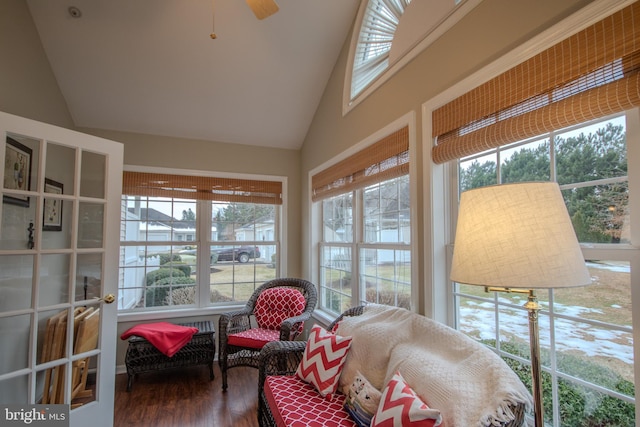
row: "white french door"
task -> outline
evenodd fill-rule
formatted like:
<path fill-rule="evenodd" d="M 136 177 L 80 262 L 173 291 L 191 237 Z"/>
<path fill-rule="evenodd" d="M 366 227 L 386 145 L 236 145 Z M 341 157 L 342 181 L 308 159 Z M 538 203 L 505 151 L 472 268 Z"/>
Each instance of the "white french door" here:
<path fill-rule="evenodd" d="M 70 405 L 70 426 L 112 426 L 115 372 L 116 322 L 116 304 L 109 304 L 117 290 L 120 201 L 123 158 L 123 146 L 115 142 L 0 112 L 0 160 L 2 174 L 0 213 L 0 348 L 0 404 L 47 405 L 59 404 Z"/>

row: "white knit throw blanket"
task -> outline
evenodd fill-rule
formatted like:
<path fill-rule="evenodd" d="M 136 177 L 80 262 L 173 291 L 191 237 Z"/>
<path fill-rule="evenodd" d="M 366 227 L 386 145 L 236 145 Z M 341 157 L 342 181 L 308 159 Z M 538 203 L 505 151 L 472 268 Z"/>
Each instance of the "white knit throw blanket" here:
<path fill-rule="evenodd" d="M 399 371 L 414 391 L 432 408 L 440 410 L 442 417 L 442 426 L 457 427 L 489 426 L 512 420 L 514 416 L 508 406 L 524 403 L 528 410 L 532 404 L 532 396 L 516 375 L 501 358 L 489 349 L 452 328 L 407 310 L 372 304 L 367 306 L 361 316 L 345 317 L 340 323 L 336 333 L 343 336 L 353 336 L 353 341 L 339 382 L 342 388 L 351 384 L 358 370 L 378 389 L 382 390 L 395 371 Z"/>

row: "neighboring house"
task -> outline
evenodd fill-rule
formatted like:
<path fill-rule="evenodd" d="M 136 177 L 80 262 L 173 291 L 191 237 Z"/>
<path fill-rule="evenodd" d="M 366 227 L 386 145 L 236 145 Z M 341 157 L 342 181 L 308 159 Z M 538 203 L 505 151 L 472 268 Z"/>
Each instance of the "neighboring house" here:
<path fill-rule="evenodd" d="M 147 241 L 178 241 L 191 242 L 195 241 L 195 235 L 196 231 L 191 221 L 186 221 L 178 220 L 155 209 L 151 208 L 140 208 L 138 215 L 134 213 L 135 208 L 130 208 L 127 210 L 141 220 L 139 233 L 148 233 Z M 158 247 L 158 251 L 167 251 L 171 249 L 169 245 L 162 247 Z"/>
<path fill-rule="evenodd" d="M 249 226 L 238 228 L 235 232 L 235 240 L 240 241 L 273 241 L 275 237 L 275 225 L 273 219 L 266 219 L 257 221 Z M 273 245 L 258 245 L 261 255 L 260 257 L 268 261 L 270 261 L 275 252 Z"/>
<path fill-rule="evenodd" d="M 137 215 L 134 208 L 129 208 L 127 214 L 126 229 L 127 235 L 133 235 L 137 232 L 140 237 L 146 233 L 148 241 L 167 242 L 172 240 L 183 241 L 187 244 L 195 241 L 195 229 L 189 221 L 177 220 L 152 208 L 141 208 Z M 121 248 L 121 261 L 126 268 L 121 270 L 123 275 L 120 282 L 125 284 L 125 289 L 119 291 L 118 309 L 126 309 L 134 307 L 141 300 L 143 293 L 143 282 L 150 269 L 134 268 L 144 266 L 143 257 L 153 254 L 137 253 L 135 245 Z M 171 250 L 171 244 L 154 246 L 156 253 L 165 253 Z M 159 257 L 156 264 L 153 259 L 148 259 L 146 265 L 159 265 Z"/>
<path fill-rule="evenodd" d="M 381 215 L 378 221 L 368 221 L 366 225 L 366 234 L 365 241 L 373 241 L 391 243 L 406 243 L 410 242 L 410 234 L 411 232 L 410 219 L 406 214 L 400 213 L 398 218 L 386 218 Z M 348 230 L 342 225 L 335 230 L 325 226 L 323 229 L 323 234 L 328 241 L 337 242 L 345 242 L 345 233 L 349 234 L 354 230 Z M 394 262 L 394 255 L 393 251 L 376 251 L 377 257 L 376 263 Z M 338 263 L 342 265 L 344 256 L 340 254 L 340 249 L 333 254 L 334 264 Z M 349 209 L 348 218 L 353 214 Z"/>

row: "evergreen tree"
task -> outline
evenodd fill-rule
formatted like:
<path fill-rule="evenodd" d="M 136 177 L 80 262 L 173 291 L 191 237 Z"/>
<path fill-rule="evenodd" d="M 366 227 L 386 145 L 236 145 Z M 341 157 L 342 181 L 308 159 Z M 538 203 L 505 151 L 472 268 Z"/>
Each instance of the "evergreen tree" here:
<path fill-rule="evenodd" d="M 227 240 L 235 240 L 235 230 L 246 227 L 261 221 L 271 220 L 275 219 L 275 210 L 273 205 L 267 205 L 247 203 L 230 203 L 225 207 L 218 211 L 214 219 L 214 223 L 216 226 L 218 240 L 222 241 Z"/>
<path fill-rule="evenodd" d="M 549 143 L 548 141 L 534 148 L 525 148 L 513 153 L 511 157 L 503 162 L 501 169 L 501 183 L 507 183 L 537 181 L 548 181 L 550 177 Z"/>
<path fill-rule="evenodd" d="M 188 210 L 183 210 L 182 215 L 182 220 L 185 221 L 195 221 L 196 218 L 194 213 L 190 207 Z"/>
<path fill-rule="evenodd" d="M 608 123 L 605 127 L 587 135 L 581 133 L 574 137 L 557 139 L 556 144 L 557 180 L 560 185 L 627 176 L 626 138 L 623 127 Z M 562 192 L 580 241 L 597 243 L 620 242 L 622 226 L 627 215 L 628 203 L 628 183 L 624 181 L 576 188 Z M 575 223 L 577 217 L 581 224 Z"/>
<path fill-rule="evenodd" d="M 582 183 L 597 180 L 625 177 L 627 172 L 626 138 L 623 127 L 608 124 L 587 136 L 583 133 L 566 138 L 558 137 L 554 140 L 555 148 L 556 178 L 559 185 Z M 577 186 L 562 192 L 577 235 L 580 241 L 596 243 L 611 242 L 620 242 L 623 225 L 628 218 L 628 184 L 625 180 L 621 182 L 606 182 L 595 185 Z M 551 144 L 547 141 L 535 147 L 525 147 L 512 153 L 511 157 L 503 161 L 501 167 L 501 183 L 535 181 L 548 181 L 551 176 L 549 149 Z M 496 184 L 496 162 L 487 161 L 482 164 L 474 160 L 466 169 L 460 170 L 460 191 Z"/>
<path fill-rule="evenodd" d="M 472 189 L 497 184 L 496 167 L 496 163 L 492 161 L 487 161 L 481 164 L 475 159 L 468 168 L 460 170 L 460 190 L 461 192 Z"/>

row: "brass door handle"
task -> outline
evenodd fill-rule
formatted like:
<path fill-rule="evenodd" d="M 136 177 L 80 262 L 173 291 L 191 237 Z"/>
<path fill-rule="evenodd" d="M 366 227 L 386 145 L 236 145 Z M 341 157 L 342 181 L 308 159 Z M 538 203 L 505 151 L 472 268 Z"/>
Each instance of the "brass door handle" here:
<path fill-rule="evenodd" d="M 110 304 L 114 302 L 115 300 L 115 296 L 112 294 L 108 294 L 101 298 L 97 298 L 98 300 L 107 304 Z"/>

